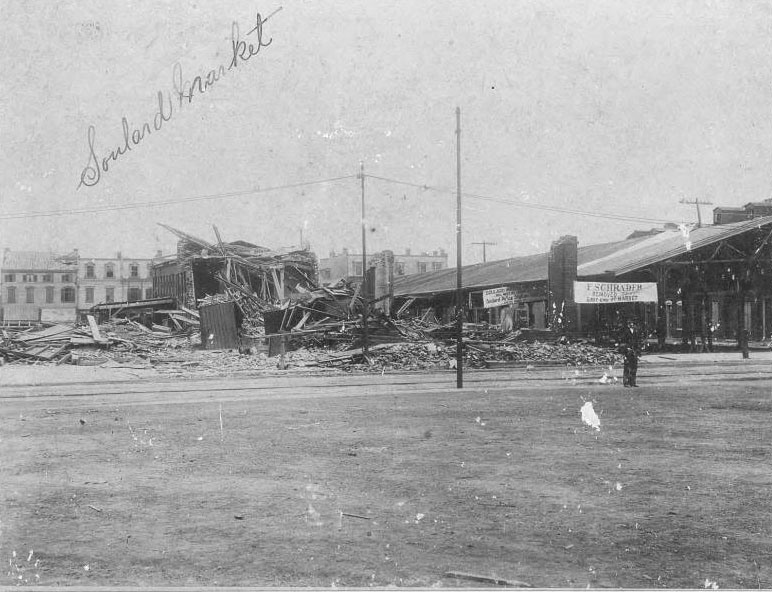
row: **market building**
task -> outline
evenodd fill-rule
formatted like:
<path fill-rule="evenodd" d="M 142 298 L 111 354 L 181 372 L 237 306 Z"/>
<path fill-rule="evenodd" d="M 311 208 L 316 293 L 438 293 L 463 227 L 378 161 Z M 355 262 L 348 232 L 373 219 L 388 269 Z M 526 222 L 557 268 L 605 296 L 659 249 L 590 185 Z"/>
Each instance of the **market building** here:
<path fill-rule="evenodd" d="M 463 292 L 467 321 L 499 323 L 506 314 L 512 314 L 515 327 L 550 328 L 573 335 L 593 337 L 600 340 L 611 338 L 621 319 L 635 318 L 663 344 L 668 340 L 683 341 L 695 345 L 717 339 L 735 340 L 745 335 L 753 341 L 768 340 L 772 331 L 772 244 L 772 215 L 729 223 L 691 228 L 668 228 L 644 233 L 622 241 L 580 247 L 575 237 L 565 237 L 554 243 L 551 252 L 468 266 L 462 269 Z M 456 275 L 455 270 L 394 279 L 394 307 L 408 306 L 422 314 L 431 309 L 440 321 L 448 322 L 454 314 Z M 611 283 L 634 282 L 656 285 L 656 302 L 576 303 L 573 292 L 574 281 Z M 486 307 L 485 292 L 505 288 L 511 295 L 505 305 Z"/>

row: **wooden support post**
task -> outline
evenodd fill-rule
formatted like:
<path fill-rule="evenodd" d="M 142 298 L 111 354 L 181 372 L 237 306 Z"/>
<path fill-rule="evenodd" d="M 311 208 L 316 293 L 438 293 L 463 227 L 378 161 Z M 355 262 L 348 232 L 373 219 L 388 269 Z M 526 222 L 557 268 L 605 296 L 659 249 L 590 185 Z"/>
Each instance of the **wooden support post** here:
<path fill-rule="evenodd" d="M 661 350 L 665 345 L 669 327 L 666 303 L 666 285 L 667 269 L 664 264 L 658 267 L 658 305 L 657 328 L 658 345 Z"/>

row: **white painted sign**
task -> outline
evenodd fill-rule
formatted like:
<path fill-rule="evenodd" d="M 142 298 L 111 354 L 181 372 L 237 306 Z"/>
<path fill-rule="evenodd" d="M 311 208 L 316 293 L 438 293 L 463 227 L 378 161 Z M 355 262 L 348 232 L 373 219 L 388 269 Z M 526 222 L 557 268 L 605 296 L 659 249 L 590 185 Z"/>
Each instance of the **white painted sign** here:
<path fill-rule="evenodd" d="M 506 287 L 502 287 L 483 291 L 483 302 L 484 308 L 489 308 L 505 306 L 512 304 L 516 301 L 516 295 L 512 290 Z"/>
<path fill-rule="evenodd" d="M 656 282 L 584 282 L 574 281 L 574 300 L 578 303 L 593 303 L 597 304 L 608 303 L 643 302 L 656 302 L 658 298 Z"/>

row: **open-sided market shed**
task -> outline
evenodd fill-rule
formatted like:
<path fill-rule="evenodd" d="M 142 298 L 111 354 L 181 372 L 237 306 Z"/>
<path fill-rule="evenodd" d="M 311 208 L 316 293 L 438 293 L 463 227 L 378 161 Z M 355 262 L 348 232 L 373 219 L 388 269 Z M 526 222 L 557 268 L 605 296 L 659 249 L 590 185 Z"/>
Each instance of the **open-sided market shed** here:
<path fill-rule="evenodd" d="M 550 252 L 463 267 L 462 274 L 465 302 L 468 308 L 468 320 L 498 322 L 502 309 L 493 312 L 482 307 L 482 294 L 487 289 L 505 287 L 511 289 L 520 326 L 538 327 L 554 323 L 559 309 L 565 312 L 563 329 L 574 334 L 587 335 L 608 334 L 622 316 L 635 316 L 663 341 L 670 336 L 694 342 L 698 337 L 735 339 L 746 330 L 752 340 L 768 339 L 772 325 L 767 317 L 772 310 L 772 244 L 772 220 L 772 216 L 732 223 L 691 228 L 670 228 L 618 242 L 578 247 L 573 258 L 577 269 L 570 270 L 570 256 L 561 259 L 565 265 L 556 265 L 557 253 L 571 249 L 571 241 L 560 239 Z M 421 311 L 432 307 L 446 321 L 453 312 L 456 281 L 455 269 L 440 272 L 394 279 L 395 307 L 410 301 Z M 576 304 L 573 298 L 572 280 L 600 280 L 606 282 L 657 282 L 658 302 L 610 305 Z"/>

